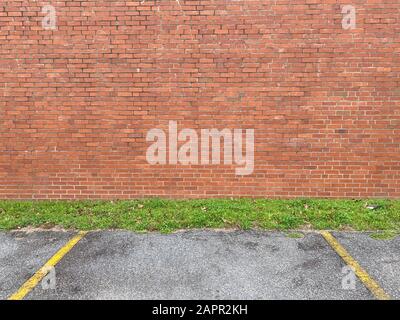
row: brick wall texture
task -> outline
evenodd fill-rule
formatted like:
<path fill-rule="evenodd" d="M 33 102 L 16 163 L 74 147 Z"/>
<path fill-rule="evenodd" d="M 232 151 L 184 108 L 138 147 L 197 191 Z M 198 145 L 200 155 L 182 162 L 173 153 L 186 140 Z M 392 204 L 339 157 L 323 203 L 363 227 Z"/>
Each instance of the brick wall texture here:
<path fill-rule="evenodd" d="M 400 1 L 395 0 L 159 0 L 155 1 L 67 0 L 58 1 L 2 0 L 0 4 L 0 198 L 29 199 L 133 198 L 154 196 L 177 198 L 229 197 L 400 197 Z M 179 128 L 255 129 L 255 150 L 254 173 L 244 176 L 235 175 L 235 165 L 189 165 L 175 164 L 151 165 L 146 161 L 147 131 L 153 128 L 167 128 L 170 120 L 177 121 Z M 352 5 L 357 9 L 356 29 L 342 29 L 342 5 Z M 43 6 L 51 4 L 56 10 L 56 31 L 43 28 Z"/>

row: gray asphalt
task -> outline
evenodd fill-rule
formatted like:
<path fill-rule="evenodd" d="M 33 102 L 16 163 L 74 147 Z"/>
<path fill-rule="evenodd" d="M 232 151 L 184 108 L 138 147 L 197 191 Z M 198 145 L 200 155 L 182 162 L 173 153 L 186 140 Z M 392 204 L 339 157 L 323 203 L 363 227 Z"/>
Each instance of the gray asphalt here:
<path fill-rule="evenodd" d="M 52 256 L 66 243 L 73 233 L 67 232 L 48 232 L 38 232 L 30 233 L 22 232 L 0 233 L 0 299 L 5 299 L 14 292 Z"/>
<path fill-rule="evenodd" d="M 56 267 L 56 289 L 44 289 L 39 285 L 28 295 L 26 299 L 374 299 L 372 295 L 356 277 L 354 289 L 343 289 L 342 284 L 344 263 L 318 233 L 306 233 L 303 238 L 293 239 L 280 232 L 238 231 L 188 231 L 166 235 L 154 233 L 140 234 L 123 231 L 100 231 L 90 233 L 75 246 Z M 71 237 L 71 233 L 42 231 L 28 234 L 22 232 L 0 233 L 0 298 L 4 299 L 19 287 Z M 360 259 L 364 268 L 394 297 L 398 297 L 399 281 L 399 238 L 389 241 L 372 240 L 367 234 L 347 233 L 335 233 L 338 239 L 355 258 Z"/>
<path fill-rule="evenodd" d="M 400 299 L 400 237 L 390 240 L 375 240 L 365 233 L 333 233 L 343 246 L 345 246 L 347 250 L 353 258 L 357 260 L 361 266 L 367 270 L 371 277 L 375 279 L 385 291 L 395 299 Z"/>

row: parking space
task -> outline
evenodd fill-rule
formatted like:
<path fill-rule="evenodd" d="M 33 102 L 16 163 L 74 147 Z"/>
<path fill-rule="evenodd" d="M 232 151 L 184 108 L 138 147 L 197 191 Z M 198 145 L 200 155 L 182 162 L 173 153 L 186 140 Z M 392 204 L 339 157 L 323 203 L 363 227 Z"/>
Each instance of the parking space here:
<path fill-rule="evenodd" d="M 370 237 L 369 233 L 343 232 L 335 232 L 334 235 L 347 249 L 350 254 L 356 259 L 381 286 L 393 299 L 400 299 L 400 236 L 390 240 L 376 240 Z"/>
<path fill-rule="evenodd" d="M 155 234 L 138 234 L 127 232 L 106 231 L 89 233 L 57 266 L 56 270 L 57 290 L 43 290 L 39 285 L 26 297 L 30 299 L 218 299 L 373 299 L 370 293 L 357 279 L 356 290 L 343 290 L 342 283 L 344 263 L 319 234 L 311 233 L 300 239 L 288 238 L 285 234 L 274 232 L 233 232 L 191 231 L 167 235 Z"/>
<path fill-rule="evenodd" d="M 5 299 L 15 292 L 52 257 L 64 253 L 55 268 L 55 288 L 37 284 L 27 291 L 26 299 L 358 299 L 372 299 L 376 298 L 357 277 L 351 277 L 344 261 L 320 233 L 312 232 L 304 233 L 304 237 L 294 238 L 280 232 L 244 231 L 204 231 L 194 230 L 165 235 L 156 233 L 139 234 L 126 231 L 104 231 L 90 232 L 75 242 L 65 251 L 66 246 L 77 233 L 48 231 L 0 233 L 0 299 Z M 399 275 L 399 238 L 385 241 L 371 239 L 367 233 L 334 232 L 334 237 L 366 271 L 392 298 L 399 299 L 400 280 Z"/>
<path fill-rule="evenodd" d="M 0 299 L 5 299 L 18 290 L 19 287 L 28 279 L 51 257 L 65 244 L 72 235 L 72 232 L 62 232 L 45 231 L 41 232 L 0 232 Z"/>

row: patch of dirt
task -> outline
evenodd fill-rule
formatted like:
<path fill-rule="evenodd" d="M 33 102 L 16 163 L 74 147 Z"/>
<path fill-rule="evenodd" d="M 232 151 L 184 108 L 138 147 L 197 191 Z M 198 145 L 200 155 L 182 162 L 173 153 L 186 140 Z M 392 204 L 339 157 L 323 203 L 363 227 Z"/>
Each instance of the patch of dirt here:
<path fill-rule="evenodd" d="M 48 225 L 44 225 L 40 227 L 35 227 L 29 226 L 12 230 L 14 232 L 23 232 L 28 234 L 36 232 L 42 232 L 46 231 L 51 232 L 65 232 L 72 231 L 57 226 L 51 225 L 53 226 Z"/>

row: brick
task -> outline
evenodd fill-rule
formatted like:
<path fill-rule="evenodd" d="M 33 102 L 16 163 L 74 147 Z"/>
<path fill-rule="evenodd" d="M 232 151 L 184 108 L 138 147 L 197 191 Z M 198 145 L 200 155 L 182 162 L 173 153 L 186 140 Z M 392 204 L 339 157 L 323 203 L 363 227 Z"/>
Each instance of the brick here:
<path fill-rule="evenodd" d="M 154 196 L 178 198 L 225 197 L 400 197 L 400 75 L 400 22 L 397 6 L 389 1 L 371 0 L 357 3 L 357 30 L 343 30 L 341 24 L 341 5 L 335 0 L 304 0 L 271 2 L 262 0 L 164 1 L 79 1 L 67 0 L 54 2 L 57 12 L 57 30 L 42 30 L 42 6 L 52 2 L 3 0 L 0 10 L 0 198 L 27 199 L 123 199 Z M 146 160 L 146 133 L 153 128 L 167 128 L 169 120 L 177 121 L 179 128 L 205 129 L 250 128 L 255 130 L 255 168 L 251 175 L 239 177 L 231 165 L 150 165 Z"/>

